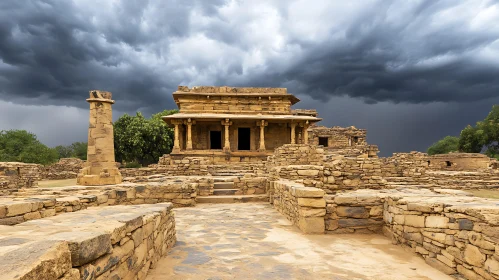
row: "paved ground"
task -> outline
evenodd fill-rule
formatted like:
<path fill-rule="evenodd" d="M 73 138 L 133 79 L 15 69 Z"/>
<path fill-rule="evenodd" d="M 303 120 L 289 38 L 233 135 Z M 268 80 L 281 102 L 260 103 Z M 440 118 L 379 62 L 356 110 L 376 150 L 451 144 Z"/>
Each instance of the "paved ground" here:
<path fill-rule="evenodd" d="M 282 216 L 268 204 L 247 204 L 204 204 L 191 208 L 176 209 L 177 232 L 178 242 L 168 255 L 159 262 L 157 267 L 149 272 L 147 280 L 178 279 L 293 279 L 452 279 L 446 275 L 428 266 L 422 259 L 398 246 L 392 245 L 390 241 L 381 235 L 303 235 Z"/>

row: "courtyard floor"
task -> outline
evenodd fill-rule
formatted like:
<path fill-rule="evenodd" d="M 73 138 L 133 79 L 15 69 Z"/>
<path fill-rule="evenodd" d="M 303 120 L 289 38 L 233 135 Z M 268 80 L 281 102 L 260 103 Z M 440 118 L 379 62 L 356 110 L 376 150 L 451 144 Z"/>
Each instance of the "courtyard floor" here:
<path fill-rule="evenodd" d="M 319 279 L 453 279 L 429 266 L 421 258 L 399 246 L 392 245 L 389 239 L 381 235 L 304 235 L 269 204 L 246 203 L 244 204 L 202 204 L 195 207 L 175 209 L 178 242 L 165 258 L 161 259 L 156 268 L 149 271 L 147 280 L 180 279 Z"/>

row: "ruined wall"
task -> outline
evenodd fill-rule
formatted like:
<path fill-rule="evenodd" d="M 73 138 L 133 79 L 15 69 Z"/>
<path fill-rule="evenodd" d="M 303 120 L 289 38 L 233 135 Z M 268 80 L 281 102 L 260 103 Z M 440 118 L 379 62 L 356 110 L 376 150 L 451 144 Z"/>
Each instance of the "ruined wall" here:
<path fill-rule="evenodd" d="M 150 165 L 150 167 L 144 168 L 121 168 L 120 171 L 123 177 L 134 177 L 155 175 L 160 174 L 164 175 L 191 176 L 199 176 L 208 174 L 208 159 L 204 157 L 185 157 L 182 159 L 173 159 L 168 155 L 163 155 L 159 160 L 159 164 L 155 165 Z"/>
<path fill-rule="evenodd" d="M 320 145 L 319 141 L 319 137 L 327 138 L 327 147 L 325 144 L 324 147 L 331 148 L 346 148 L 354 146 L 362 146 L 367 145 L 366 138 L 367 130 L 363 129 L 358 129 L 352 126 L 345 128 L 336 126 L 334 127 L 314 126 L 309 127 L 309 144 Z"/>
<path fill-rule="evenodd" d="M 2 279 L 57 279 L 66 280 L 89 279 L 145 279 L 149 269 L 155 267 L 159 259 L 166 254 L 176 241 L 175 219 L 171 203 L 164 204 L 133 206 L 116 206 L 90 209 L 76 213 L 67 213 L 60 216 L 47 218 L 39 221 L 32 221 L 11 227 L 1 226 L 0 239 L 4 242 L 12 244 L 0 252 L 0 271 L 2 271 Z"/>
<path fill-rule="evenodd" d="M 465 199 L 461 198 L 446 199 L 442 198 L 407 197 L 400 199 L 387 199 L 385 205 L 385 221 L 387 225 L 384 232 L 395 241 L 410 248 L 425 259 L 428 264 L 447 274 L 459 274 L 468 279 L 499 279 L 499 209 L 493 200 L 470 198 Z"/>
<path fill-rule="evenodd" d="M 80 169 L 84 167 L 86 161 L 76 158 L 61 158 L 58 162 L 41 168 L 41 178 L 49 180 L 72 179 L 77 178 L 78 173 Z"/>
<path fill-rule="evenodd" d="M 41 165 L 35 164 L 31 164 L 16 162 L 0 162 L 0 195 L 7 195 L 11 193 L 16 191 L 21 188 L 30 188 L 38 186 L 38 182 L 41 178 L 40 171 Z"/>
<path fill-rule="evenodd" d="M 274 154 L 268 158 L 268 165 L 271 166 L 303 165 L 322 165 L 324 161 L 323 159 L 324 153 L 324 149 L 320 148 L 315 145 L 309 144 L 286 144 L 274 150 Z"/>
<path fill-rule="evenodd" d="M 280 180 L 272 183 L 275 191 L 271 201 L 276 209 L 297 226 L 303 233 L 324 233 L 324 216 L 326 213 L 325 208 L 326 204 L 324 198 L 324 191 L 317 188 L 311 188 L 305 187 L 301 184 L 286 180 Z"/>
<path fill-rule="evenodd" d="M 428 156 L 426 159 L 428 164 L 428 169 L 433 170 L 443 170 L 466 171 L 471 171 L 488 169 L 492 165 L 492 160 L 487 156 L 482 154 L 474 153 L 451 153 L 447 154 L 443 154 Z"/>
<path fill-rule="evenodd" d="M 102 187 L 82 186 L 27 189 L 21 192 L 17 193 L 15 198 L 7 198 L 0 201 L 0 225 L 12 225 L 69 212 L 75 212 L 91 207 L 98 206 L 121 205 L 152 204 L 166 202 L 171 202 L 174 206 L 179 207 L 191 206 L 195 205 L 195 201 L 201 180 L 197 178 L 183 178 L 179 179 L 173 179 L 157 182 L 142 182 Z M 34 199 L 30 199 L 35 196 L 40 198 Z"/>
<path fill-rule="evenodd" d="M 386 180 L 383 179 L 381 171 L 381 161 L 377 158 L 350 158 L 339 156 L 324 163 L 324 189 L 329 193 L 339 190 L 349 190 L 362 188 L 377 189 L 381 189 L 386 188 Z"/>
<path fill-rule="evenodd" d="M 428 154 L 413 151 L 409 153 L 394 153 L 392 157 L 381 158 L 382 166 L 381 164 L 382 174 L 383 177 L 411 177 L 416 178 L 420 177 L 425 174 L 428 164 L 426 158 Z"/>

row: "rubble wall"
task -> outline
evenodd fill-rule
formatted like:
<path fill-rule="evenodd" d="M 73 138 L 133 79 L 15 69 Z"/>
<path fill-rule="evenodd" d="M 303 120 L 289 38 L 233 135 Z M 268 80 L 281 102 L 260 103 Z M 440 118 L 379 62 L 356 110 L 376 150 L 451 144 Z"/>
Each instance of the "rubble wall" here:
<path fill-rule="evenodd" d="M 41 165 L 35 164 L 31 164 L 16 162 L 0 162 L 0 195 L 8 195 L 22 188 L 29 188 L 36 187 L 41 177 L 40 172 Z"/>
<path fill-rule="evenodd" d="M 54 180 L 68 179 L 72 179 L 77 178 L 78 172 L 85 166 L 85 161 L 78 158 L 61 158 L 57 163 L 42 167 L 41 170 L 41 179 Z"/>
<path fill-rule="evenodd" d="M 427 169 L 434 170 L 443 170 L 466 171 L 485 170 L 491 167 L 493 161 L 487 156 L 482 154 L 476 153 L 450 153 L 448 154 L 443 154 L 428 156 L 426 159 L 429 165 Z"/>
<path fill-rule="evenodd" d="M 75 212 L 96 206 L 151 204 L 170 202 L 177 207 L 193 206 L 198 192 L 199 183 L 187 180 L 184 182 L 177 180 L 178 181 L 160 182 L 133 183 L 101 187 L 82 186 L 34 189 L 29 191 L 18 193 L 16 197 L 7 197 L 0 200 L 0 225 L 13 225 L 29 221 L 53 216 L 69 212 Z"/>

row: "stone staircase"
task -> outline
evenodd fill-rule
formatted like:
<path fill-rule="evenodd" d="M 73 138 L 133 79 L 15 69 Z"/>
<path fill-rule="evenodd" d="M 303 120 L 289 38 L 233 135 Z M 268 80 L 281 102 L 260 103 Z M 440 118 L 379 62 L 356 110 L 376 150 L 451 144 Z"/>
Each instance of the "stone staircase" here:
<path fill-rule="evenodd" d="M 267 202 L 268 198 L 266 194 L 254 195 L 245 195 L 237 194 L 241 191 L 234 184 L 234 176 L 224 176 L 222 177 L 218 177 L 214 179 L 213 194 L 208 196 L 197 196 L 196 201 L 198 203 L 226 203 L 249 202 Z"/>

